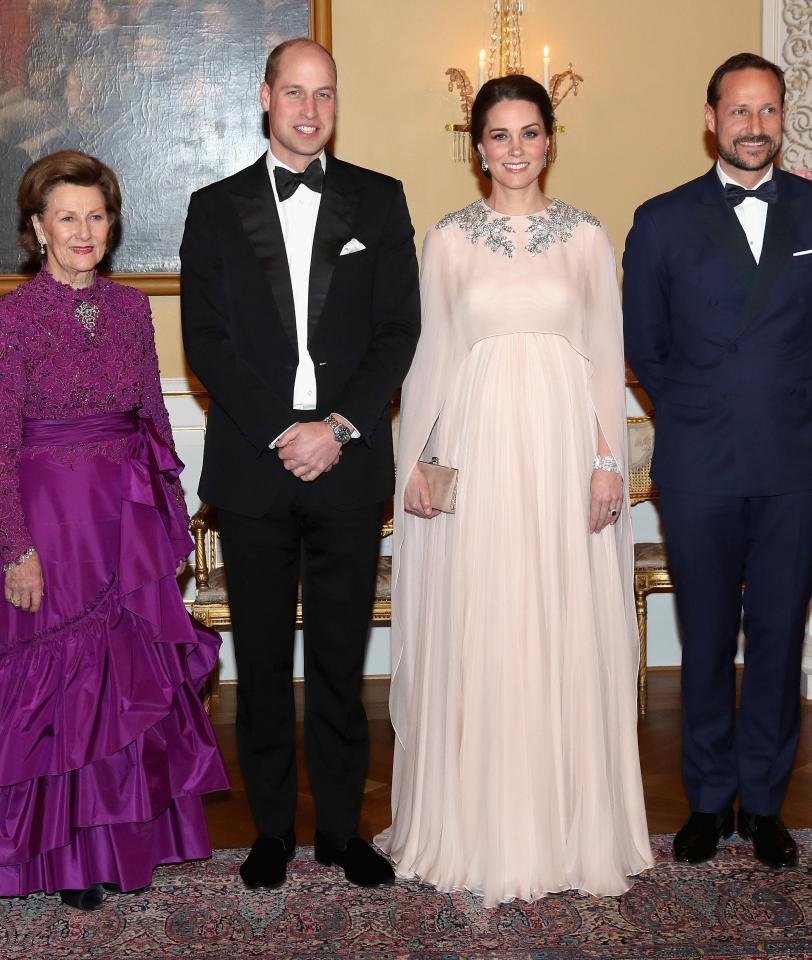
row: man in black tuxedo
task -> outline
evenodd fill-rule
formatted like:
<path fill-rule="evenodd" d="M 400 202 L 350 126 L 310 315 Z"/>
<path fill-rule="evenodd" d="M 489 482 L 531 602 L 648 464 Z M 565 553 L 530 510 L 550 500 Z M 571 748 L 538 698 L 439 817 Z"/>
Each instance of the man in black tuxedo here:
<path fill-rule="evenodd" d="M 637 211 L 624 256 L 624 307 L 627 357 L 656 408 L 657 427 L 653 474 L 657 484 L 682 630 L 683 731 L 681 768 L 692 815 L 674 839 L 675 857 L 697 863 L 714 855 L 720 838 L 733 832 L 733 802 L 739 800 L 738 831 L 752 841 L 757 857 L 775 868 L 797 863 L 797 846 L 779 818 L 799 738 L 801 654 L 812 574 L 812 183 L 772 167 L 781 142 L 785 90 L 782 70 L 759 56 L 739 53 L 717 68 L 709 84 L 704 118 L 717 143 L 718 164 L 705 175 L 642 205 Z M 742 611 L 746 646 L 740 709 L 736 718 L 735 656 Z"/>
<path fill-rule="evenodd" d="M 305 628 L 305 748 L 316 810 L 315 854 L 320 863 L 341 865 L 350 881 L 365 885 L 393 882 L 390 864 L 356 835 L 368 756 L 368 728 L 361 700 L 361 679 L 375 580 L 383 504 L 393 491 L 394 475 L 389 399 L 408 371 L 419 333 L 419 296 L 413 230 L 400 182 L 341 161 L 324 151 L 334 129 L 337 73 L 331 54 L 309 39 L 281 43 L 269 56 L 260 98 L 270 126 L 270 149 L 253 166 L 192 194 L 181 248 L 183 329 L 187 358 L 211 397 L 200 491 L 201 499 L 218 507 L 239 677 L 237 731 L 240 759 L 259 836 L 240 872 L 247 886 L 275 887 L 283 883 L 296 844 L 293 829 L 297 791 L 292 666 L 298 579 L 301 574 Z"/>

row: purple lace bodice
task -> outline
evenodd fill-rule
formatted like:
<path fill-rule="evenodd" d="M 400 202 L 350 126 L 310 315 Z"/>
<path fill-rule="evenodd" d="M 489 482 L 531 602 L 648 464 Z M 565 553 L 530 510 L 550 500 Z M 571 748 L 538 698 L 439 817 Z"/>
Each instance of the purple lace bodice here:
<path fill-rule="evenodd" d="M 23 419 L 69 419 L 137 408 L 153 421 L 162 438 L 172 445 L 171 427 L 162 396 L 148 298 L 136 290 L 98 276 L 88 289 L 75 290 L 57 281 L 43 268 L 37 276 L 0 300 L 0 563 L 12 562 L 36 545 L 29 534 L 21 504 L 18 467 L 21 456 L 35 456 L 43 451 L 28 446 L 20 450 Z M 179 482 L 170 489 L 180 515 L 189 522 Z M 60 451 L 60 456 L 76 457 L 102 451 L 70 448 Z M 117 440 L 103 453 L 115 457 Z"/>

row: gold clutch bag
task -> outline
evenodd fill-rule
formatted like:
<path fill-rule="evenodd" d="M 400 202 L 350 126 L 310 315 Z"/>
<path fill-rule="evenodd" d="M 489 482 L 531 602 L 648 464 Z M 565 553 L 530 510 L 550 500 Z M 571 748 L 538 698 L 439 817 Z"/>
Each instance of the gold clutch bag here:
<path fill-rule="evenodd" d="M 439 464 L 438 460 L 435 456 L 430 462 L 420 462 L 419 466 L 428 483 L 432 508 L 448 513 L 455 513 L 458 475 L 458 469 Z"/>

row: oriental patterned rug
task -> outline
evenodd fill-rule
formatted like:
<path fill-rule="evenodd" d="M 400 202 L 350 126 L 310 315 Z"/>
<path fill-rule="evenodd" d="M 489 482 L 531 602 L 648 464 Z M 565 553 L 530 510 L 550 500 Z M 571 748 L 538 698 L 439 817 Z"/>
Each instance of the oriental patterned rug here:
<path fill-rule="evenodd" d="M 258 960 L 569 960 L 744 960 L 748 958 L 811 960 L 812 951 L 812 830 L 797 832 L 803 853 L 799 868 L 775 873 L 754 861 L 746 844 L 737 840 L 724 843 L 713 863 L 691 868 L 670 861 L 670 836 L 653 837 L 657 866 L 642 876 L 623 897 L 598 900 L 573 893 L 550 896 L 531 905 L 516 903 L 485 911 L 478 899 L 466 894 L 439 894 L 421 884 L 400 882 L 393 888 L 363 890 L 349 886 L 338 869 L 326 870 L 313 862 L 311 849 L 301 849 L 290 868 L 288 885 L 276 892 L 247 891 L 236 873 L 246 851 L 220 849 L 209 862 L 159 868 L 148 894 L 110 897 L 101 911 L 87 915 L 63 908 L 55 897 L 33 896 L 23 900 L 0 900 L 0 956 L 5 960 Z"/>

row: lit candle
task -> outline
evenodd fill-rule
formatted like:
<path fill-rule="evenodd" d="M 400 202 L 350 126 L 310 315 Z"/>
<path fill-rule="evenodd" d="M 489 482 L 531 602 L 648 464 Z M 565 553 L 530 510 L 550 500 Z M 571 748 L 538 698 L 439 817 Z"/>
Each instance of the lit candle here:
<path fill-rule="evenodd" d="M 545 45 L 543 49 L 543 84 L 546 90 L 549 92 L 550 82 L 550 49 L 548 45 Z"/>
<path fill-rule="evenodd" d="M 479 53 L 479 88 L 481 88 L 485 82 L 486 57 L 486 53 L 485 49 L 481 49 Z"/>

